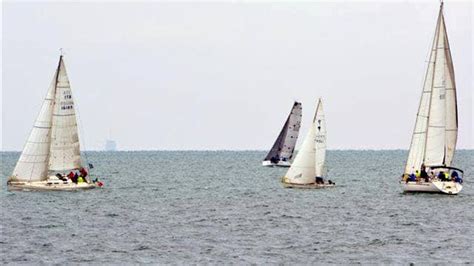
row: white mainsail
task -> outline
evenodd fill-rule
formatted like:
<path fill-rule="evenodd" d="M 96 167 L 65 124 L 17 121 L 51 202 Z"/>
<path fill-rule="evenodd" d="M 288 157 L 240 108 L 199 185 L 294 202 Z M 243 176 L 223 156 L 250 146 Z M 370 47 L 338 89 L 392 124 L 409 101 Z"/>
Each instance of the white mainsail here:
<path fill-rule="evenodd" d="M 49 170 L 52 171 L 64 171 L 81 168 L 80 148 L 76 118 L 73 99 L 69 81 L 66 71 L 64 63 L 61 55 L 58 71 L 58 76 L 56 88 L 55 102 L 55 106 L 53 111 L 52 120 L 51 149 L 50 151 Z"/>
<path fill-rule="evenodd" d="M 39 181 L 48 179 L 48 171 L 61 171 L 80 168 L 81 166 L 79 143 L 73 100 L 68 78 L 62 56 L 61 56 L 54 77 L 33 128 L 12 174 L 9 181 Z"/>
<path fill-rule="evenodd" d="M 446 141 L 445 148 L 446 146 L 445 155 L 445 166 L 451 166 L 454 156 L 456 147 L 458 131 L 458 120 L 457 101 L 455 79 L 454 68 L 449 44 L 447 34 L 445 22 L 443 16 L 443 28 L 445 33 L 444 44 L 445 50 L 444 50 L 446 58 L 445 59 L 445 68 L 446 86 L 445 90 L 446 114 L 446 123 L 445 127 Z"/>
<path fill-rule="evenodd" d="M 287 119 L 280 133 L 271 149 L 265 158 L 264 161 L 270 160 L 273 158 L 282 158 L 291 159 L 295 148 L 299 133 L 301 123 L 302 111 L 302 106 L 300 102 L 295 102 Z"/>
<path fill-rule="evenodd" d="M 410 173 L 415 170 L 420 170 L 423 163 L 427 166 L 451 165 L 455 150 L 458 126 L 457 115 L 456 88 L 454 78 L 454 70 L 443 13 L 443 4 L 441 4 L 428 67 L 426 75 L 414 130 L 407 162 L 405 169 L 405 173 Z"/>
<path fill-rule="evenodd" d="M 290 168 L 285 176 L 288 182 L 295 184 L 311 184 L 315 182 L 315 177 L 318 176 L 322 177 L 322 174 L 324 166 L 326 145 L 326 136 L 325 121 L 322 106 L 322 101 L 320 99 L 310 128 L 296 157 Z"/>
<path fill-rule="evenodd" d="M 314 123 L 316 127 L 315 130 L 315 176 L 319 177 L 323 177 L 324 173 L 325 166 L 326 148 L 326 126 L 325 117 L 323 109 L 322 100 L 320 99 L 317 107 L 315 119 Z"/>

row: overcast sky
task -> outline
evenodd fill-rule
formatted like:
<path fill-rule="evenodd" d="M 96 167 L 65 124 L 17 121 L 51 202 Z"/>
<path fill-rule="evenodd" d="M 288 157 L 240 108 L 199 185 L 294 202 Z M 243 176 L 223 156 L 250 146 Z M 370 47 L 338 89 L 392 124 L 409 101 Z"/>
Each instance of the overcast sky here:
<path fill-rule="evenodd" d="M 303 124 L 299 145 L 312 118 L 318 96 L 323 97 L 327 120 L 329 149 L 408 149 L 413 129 L 440 1 L 361 2 L 352 1 L 299 3 L 170 3 L 154 2 L 134 3 L 88 2 L 68 4 L 64 3 L 3 3 L 2 32 L 2 150 L 21 150 L 28 136 L 56 67 L 60 47 L 64 48 L 66 65 L 80 118 L 82 146 L 89 150 L 102 149 L 110 133 L 121 150 L 188 149 L 270 149 L 295 99 L 303 102 Z M 473 148 L 473 4 L 469 1 L 445 1 L 445 15 L 455 68 L 459 110 L 459 148 Z"/>

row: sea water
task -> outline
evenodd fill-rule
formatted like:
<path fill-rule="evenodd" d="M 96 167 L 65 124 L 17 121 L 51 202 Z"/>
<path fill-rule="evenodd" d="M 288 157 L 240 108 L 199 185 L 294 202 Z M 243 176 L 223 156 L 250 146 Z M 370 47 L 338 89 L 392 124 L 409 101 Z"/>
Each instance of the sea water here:
<path fill-rule="evenodd" d="M 5 263 L 108 263 L 115 264 L 134 263 L 211 264 L 338 263 L 369 263 L 373 264 L 474 262 L 474 150 L 461 150 L 456 153 L 455 166 L 465 170 L 464 190 L 457 196 L 433 194 L 402 194 L 399 183 L 408 151 L 395 151 L 328 151 L 329 178 L 338 183 L 336 188 L 316 190 L 283 189 L 279 181 L 287 169 L 261 167 L 261 161 L 266 153 L 261 151 L 172 151 L 128 152 L 87 152 L 87 159 L 95 165 L 92 174 L 105 182 L 105 188 L 78 192 L 8 192 L 6 188 L 7 177 L 11 173 L 20 153 L 2 153 L 0 262 Z"/>

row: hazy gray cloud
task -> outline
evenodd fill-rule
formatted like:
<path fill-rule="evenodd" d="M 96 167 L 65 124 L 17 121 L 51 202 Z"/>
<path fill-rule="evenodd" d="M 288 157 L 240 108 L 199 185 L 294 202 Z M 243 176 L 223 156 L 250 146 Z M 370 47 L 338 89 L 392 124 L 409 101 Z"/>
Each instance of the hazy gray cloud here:
<path fill-rule="evenodd" d="M 229 3 L 103 3 L 97 2 L 67 3 L 18 3 L 8 2 L 3 4 L 2 65 L 2 146 L 4 150 L 20 150 L 27 138 L 55 69 L 61 46 L 66 50 L 65 61 L 81 119 L 81 137 L 87 149 L 102 149 L 110 130 L 120 149 L 269 149 L 295 99 L 303 102 L 303 135 L 312 117 L 317 98 L 323 97 L 328 125 L 328 145 L 330 149 L 371 149 L 408 148 L 413 127 L 438 11 L 438 1 L 424 2 L 403 2 Z M 458 91 L 460 127 L 458 147 L 473 148 L 472 70 L 472 2 L 450 2 L 445 3 L 445 14 L 455 67 Z"/>

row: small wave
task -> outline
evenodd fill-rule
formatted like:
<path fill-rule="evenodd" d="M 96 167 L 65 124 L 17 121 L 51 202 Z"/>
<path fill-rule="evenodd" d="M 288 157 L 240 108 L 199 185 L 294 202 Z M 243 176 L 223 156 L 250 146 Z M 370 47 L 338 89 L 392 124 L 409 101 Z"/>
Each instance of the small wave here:
<path fill-rule="evenodd" d="M 406 222 L 401 224 L 403 226 L 418 226 L 419 224 L 418 223 L 410 222 Z"/>
<path fill-rule="evenodd" d="M 385 242 L 379 239 L 374 239 L 370 241 L 368 245 L 370 246 L 374 245 L 377 246 L 381 246 L 385 245 Z"/>
<path fill-rule="evenodd" d="M 283 214 L 281 217 L 284 218 L 290 218 L 291 219 L 296 218 L 300 219 L 298 218 L 302 218 L 302 216 L 295 216 Z"/>
<path fill-rule="evenodd" d="M 41 229 L 45 229 L 54 228 L 63 227 L 63 225 L 47 224 L 49 225 L 41 225 L 37 227 Z"/>
<path fill-rule="evenodd" d="M 25 262 L 29 261 L 28 258 L 27 258 L 23 256 L 22 257 L 18 257 L 13 259 L 12 261 L 17 262 Z"/>
<path fill-rule="evenodd" d="M 121 253 L 126 254 L 129 252 L 122 250 L 113 250 L 110 252 L 115 253 Z"/>
<path fill-rule="evenodd" d="M 150 250 L 151 248 L 145 245 L 140 245 L 140 246 L 134 249 L 134 251 L 135 251 Z"/>

